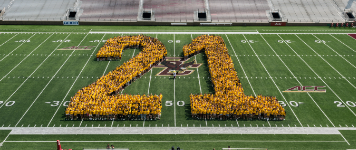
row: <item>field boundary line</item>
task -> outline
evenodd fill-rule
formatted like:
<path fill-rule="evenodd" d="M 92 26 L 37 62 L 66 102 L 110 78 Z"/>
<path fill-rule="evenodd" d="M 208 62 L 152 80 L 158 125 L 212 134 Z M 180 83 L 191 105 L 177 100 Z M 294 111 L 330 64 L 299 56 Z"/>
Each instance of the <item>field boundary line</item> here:
<path fill-rule="evenodd" d="M 246 142 L 250 142 L 269 143 L 271 142 L 288 143 L 327 143 L 332 142 L 337 143 L 341 142 L 343 143 L 346 141 L 291 141 L 273 140 L 269 141 L 259 140 L 203 140 L 201 141 L 61 141 L 59 142 L 66 143 L 113 143 L 111 142 L 118 143 L 177 143 L 175 142 L 184 143 L 202 143 L 215 142 L 213 143 L 220 142 L 241 142 L 239 143 Z M 55 143 L 58 141 L 6 141 L 4 142 L 11 143 L 51 143 Z"/>
<path fill-rule="evenodd" d="M 225 30 L 220 32 L 203 30 L 201 30 L 199 31 L 174 32 L 168 32 L 170 31 L 163 32 L 154 32 L 156 31 L 149 32 L 145 31 L 129 32 L 109 32 L 111 31 L 103 32 L 96 32 L 92 31 L 88 32 L 77 32 L 75 33 L 85 34 L 89 33 L 90 34 L 173 34 L 171 33 L 176 34 L 294 34 L 292 35 L 297 34 L 356 34 L 356 32 L 350 33 L 338 32 L 340 33 L 326 33 L 328 32 L 322 33 L 261 33 L 257 31 L 254 30 L 252 30 L 256 32 L 233 32 Z M 55 33 L 65 34 L 74 33 L 72 32 L 0 32 L 1 33 L 10 34 L 8 33 L 21 34 L 33 34 L 38 33 L 42 34 Z M 247 30 L 240 30 L 243 31 L 249 31 Z"/>
<path fill-rule="evenodd" d="M 44 90 L 49 84 L 53 78 L 58 72 L 59 72 L 60 68 L 50 80 L 44 88 L 40 93 L 35 99 L 33 102 L 26 111 L 20 119 L 15 126 L 16 127 L 22 119 L 27 113 L 32 106 L 37 100 Z M 51 52 L 46 58 L 35 70 L 24 82 L 31 77 L 33 73 L 35 73 L 38 68 L 42 66 L 42 65 L 51 55 L 51 54 L 55 52 L 56 50 L 63 42 L 62 42 L 54 49 L 55 50 Z M 68 34 L 68 36 L 64 39 L 66 39 L 72 34 Z"/>
<path fill-rule="evenodd" d="M 262 62 L 252 46 L 251 46 L 250 42 L 247 42 L 254 53 L 258 59 L 265 70 L 274 84 L 278 90 L 279 92 L 282 96 L 288 106 L 291 110 L 292 112 L 295 116 L 298 121 L 302 127 L 303 127 L 303 126 L 299 119 L 293 110 L 290 106 L 289 102 L 287 102 L 287 101 L 283 94 L 279 88 L 276 84 L 272 77 Z M 246 42 L 247 41 L 247 37 L 246 39 L 245 35 L 242 36 L 245 38 Z"/>
<path fill-rule="evenodd" d="M 22 61 L 21 61 L 13 68 L 4 76 L 0 79 L 0 82 L 10 74 L 13 70 L 17 68 L 17 66 L 21 64 L 25 59 L 26 61 L 27 57 L 28 57 L 35 51 L 44 43 L 53 35 L 55 34 L 52 34 L 40 44 L 33 50 L 24 58 L 23 59 Z"/>
<path fill-rule="evenodd" d="M 353 51 L 356 52 L 355 50 L 354 50 L 350 47 L 344 43 L 340 41 L 340 40 L 333 36 L 334 35 L 328 34 L 331 36 L 335 39 L 339 41 L 341 43 L 346 46 Z M 349 35 L 348 37 L 350 37 Z"/>
<path fill-rule="evenodd" d="M 95 51 L 98 47 L 100 44 L 100 42 L 98 42 L 98 44 L 95 49 L 94 49 L 92 53 L 88 59 L 84 66 L 78 75 L 68 91 L 62 101 L 58 107 L 56 111 L 49 122 L 47 126 L 48 127 L 53 119 L 54 117 L 57 113 L 59 109 L 63 104 L 64 101 L 68 95 L 72 88 L 76 82 L 77 80 L 80 76 L 82 72 L 91 58 Z M 78 45 L 79 46 L 89 34 L 89 32 Z M 106 34 L 105 33 L 100 41 L 102 41 Z M 74 49 L 74 51 L 72 53 L 76 51 Z M 67 60 L 70 58 L 69 56 Z M 71 53 L 70 57 L 72 55 Z"/>
<path fill-rule="evenodd" d="M 12 39 L 18 35 L 19 34 L 16 34 L 2 44 L 1 43 L 0 47 Z"/>
<path fill-rule="evenodd" d="M 296 54 L 297 54 L 297 55 L 308 67 L 308 68 L 312 70 L 312 73 L 313 71 L 315 75 L 328 87 L 335 95 L 336 96 L 337 96 L 340 101 L 342 101 L 343 104 L 356 116 L 356 115 L 348 106 L 330 87 L 315 71 L 309 66 L 309 64 L 304 61 L 305 60 L 301 58 L 299 54 L 298 56 L 298 53 L 295 52 L 293 48 L 291 48 L 291 46 L 287 43 L 286 43 L 289 48 Z M 281 39 L 283 39 L 282 37 L 278 35 Z M 296 36 L 299 38 L 297 35 Z"/>
<path fill-rule="evenodd" d="M 343 78 L 352 86 L 356 89 L 356 88 L 351 82 L 347 80 L 345 76 L 344 76 L 337 70 L 328 62 L 322 57 L 320 57 L 322 56 L 318 53 L 306 43 L 305 44 L 304 40 L 302 40 L 299 36 L 295 35 L 307 46 L 315 53 L 325 62 L 331 67 L 335 70 L 333 71 L 335 71 Z"/>
<path fill-rule="evenodd" d="M 339 56 L 342 58 L 352 66 L 355 68 L 356 68 L 354 65 L 347 60 L 341 55 L 328 45 L 325 43 L 323 44 L 325 45 Z M 320 40 L 318 37 L 313 34 L 312 33 L 313 36 L 319 40 Z"/>
<path fill-rule="evenodd" d="M 25 79 L 13 93 L 8 97 L 0 107 L 0 109 L 4 106 L 7 101 L 16 93 L 29 78 L 29 77 Z M 44 61 L 30 74 L 31 77 L 33 73 L 34 74 L 41 65 L 42 65 Z M 26 57 L 9 72 L 6 76 L 14 69 L 23 61 L 25 60 L 25 58 L 26 58 L 30 55 L 26 55 L 28 56 Z M 41 43 L 43 43 L 51 37 L 50 35 L 44 42 Z M 39 46 L 34 49 L 31 53 L 37 49 L 41 44 Z M 5 76 L 0 80 L 1 82 L 5 77 Z"/>
<path fill-rule="evenodd" d="M 260 35 L 264 40 L 277 56 L 279 59 L 284 65 L 292 75 L 301 86 L 303 85 L 301 83 L 290 69 L 280 57 L 275 51 L 272 47 L 262 35 Z M 307 93 L 309 96 L 313 101 L 316 105 L 322 112 L 332 125 L 335 127 L 335 125 L 333 123 L 324 112 L 315 101 L 309 93 Z M 285 40 L 281 38 L 283 41 Z"/>
<path fill-rule="evenodd" d="M 226 37 L 231 47 L 232 48 L 236 58 L 237 58 L 238 61 L 242 69 L 243 73 L 244 73 L 247 80 L 250 85 L 253 92 L 255 96 L 257 96 L 253 88 L 253 87 L 250 82 L 246 74 L 245 70 L 244 70 L 242 65 L 238 57 L 239 56 L 237 56 L 232 44 L 231 43 L 227 35 L 225 34 Z"/>
<path fill-rule="evenodd" d="M 28 42 L 24 42 L 21 44 L 9 53 L 10 54 L 5 55 L 5 57 L 3 57 L 0 61 L 1 62 L 2 61 L 16 50 L 24 44 Z M 29 38 L 26 40 L 29 40 L 34 36 L 36 35 L 36 33 L 34 34 Z"/>

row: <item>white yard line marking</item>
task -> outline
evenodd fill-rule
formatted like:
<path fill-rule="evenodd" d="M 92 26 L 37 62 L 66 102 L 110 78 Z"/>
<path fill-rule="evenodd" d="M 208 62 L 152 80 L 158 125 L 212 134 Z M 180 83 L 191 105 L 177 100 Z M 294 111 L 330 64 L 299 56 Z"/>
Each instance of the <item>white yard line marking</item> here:
<path fill-rule="evenodd" d="M 196 68 L 197 70 L 198 82 L 199 80 L 200 93 L 202 94 L 201 84 L 200 81 L 199 72 L 198 68 Z M 195 54 L 195 59 L 197 64 L 197 59 Z M 193 39 L 192 34 L 191 35 L 191 39 Z"/>
<path fill-rule="evenodd" d="M 337 70 L 330 64 L 322 57 L 320 57 L 322 56 L 318 54 L 320 53 L 318 53 L 306 43 L 297 35 L 296 36 L 306 45 L 315 53 L 331 67 L 335 70 L 333 71 L 335 71 L 341 76 L 352 86 L 356 89 L 356 88 L 350 81 L 345 78 L 347 77 L 345 77 Z"/>
<path fill-rule="evenodd" d="M 286 99 L 283 94 L 279 88 L 276 84 L 274 80 L 264 65 L 257 54 L 254 49 L 251 45 L 250 42 L 247 42 L 254 53 L 265 70 L 276 87 L 283 98 L 288 106 L 291 110 L 294 115 L 302 127 L 303 127 L 303 126 L 299 119 L 294 112 L 289 103 Z M 246 41 L 247 41 L 247 37 L 246 39 L 245 35 L 243 35 Z"/>
<path fill-rule="evenodd" d="M 54 117 L 57 113 L 59 109 L 63 104 L 63 103 L 71 90 L 74 85 L 80 76 L 82 72 L 91 58 L 91 57 L 94 53 L 98 47 L 100 43 L 99 41 L 97 45 L 91 54 L 87 61 L 78 75 L 68 91 L 62 101 L 58 107 L 56 111 L 52 117 L 50 121 L 47 126 L 47 128 L 50 124 Z M 88 33 L 79 44 L 78 46 L 82 43 L 89 33 Z M 101 40 L 102 41 L 106 34 L 104 34 Z M 69 59 L 71 55 L 67 58 L 67 60 Z M 72 52 L 73 53 L 75 50 Z"/>
<path fill-rule="evenodd" d="M 346 139 L 341 133 L 340 131 L 340 134 L 347 144 L 350 145 L 350 144 Z"/>
<path fill-rule="evenodd" d="M 267 120 L 268 123 L 271 128 L 271 125 L 269 121 Z"/>
<path fill-rule="evenodd" d="M 175 38 L 175 33 L 174 36 L 174 41 L 173 39 L 174 47 L 174 51 L 173 56 L 175 56 L 175 41 L 176 43 Z"/>
<path fill-rule="evenodd" d="M 341 43 L 347 47 L 351 50 L 355 52 L 356 52 L 355 50 L 354 50 L 350 47 L 344 43 L 340 41 L 340 40 L 333 36 L 334 35 L 328 34 L 331 36 L 335 39 L 337 40 Z M 350 36 L 349 35 L 349 37 L 350 37 Z"/>
<path fill-rule="evenodd" d="M 182 143 L 207 143 L 214 142 L 212 143 L 227 142 L 239 142 L 241 143 L 246 142 L 250 142 L 269 143 L 274 143 L 272 142 L 281 143 L 327 143 L 331 142 L 335 143 L 339 143 L 339 142 L 343 143 L 346 141 L 279 141 L 275 140 L 271 141 L 261 140 L 220 140 L 198 141 L 194 141 L 188 140 L 190 141 L 61 141 L 59 142 L 66 143 L 177 143 L 175 142 Z M 54 143 L 58 141 L 6 141 L 4 142 L 11 143 Z"/>
<path fill-rule="evenodd" d="M 46 85 L 35 99 L 26 111 L 22 116 L 15 126 L 16 127 L 22 119 L 33 105 L 37 100 L 42 93 L 49 84 L 54 78 L 57 73 L 58 73 L 60 69 L 59 69 Z M 44 61 L 34 70 L 28 78 L 26 78 L 26 79 L 23 83 L 25 83 L 29 78 L 30 76 L 31 78 L 32 74 L 34 74 L 39 67 L 41 67 L 44 62 L 49 58 L 52 53 L 56 51 L 57 49 L 63 42 L 61 42 L 52 52 L 50 55 L 48 55 Z M 15 92 L 20 88 L 23 84 L 21 84 L 17 90 Z M 68 38 L 70 34 L 68 34 L 68 36 L 64 39 L 67 39 Z M 67 59 L 64 63 L 68 60 L 69 59 Z M 0 109 L 2 107 L 1 105 Z M 61 68 L 63 65 L 60 67 Z M 10 100 L 10 97 L 9 98 Z"/>
<path fill-rule="evenodd" d="M 11 132 L 6 136 L 6 137 L 3 142 L 0 143 L 1 147 L 3 143 L 6 142 L 7 138 L 8 138 Z"/>
<path fill-rule="evenodd" d="M 10 54 L 5 55 L 5 57 L 3 57 L 0 61 L 1 62 L 2 61 L 11 54 L 25 43 L 27 42 L 24 42 L 21 44 L 9 53 Z M 28 39 L 26 40 L 29 40 L 34 36 L 36 35 L 36 33 L 34 34 Z"/>
<path fill-rule="evenodd" d="M 176 108 L 175 95 L 175 80 L 177 79 L 173 79 L 174 81 L 174 105 L 173 103 L 174 107 L 174 124 L 176 128 Z"/>
<path fill-rule="evenodd" d="M 256 96 L 256 94 L 253 88 L 253 87 L 250 82 L 242 65 L 238 57 L 239 56 L 237 56 L 232 44 L 231 43 L 227 35 L 225 34 L 226 37 L 231 47 L 232 48 L 235 55 L 239 63 L 246 78 L 255 96 Z"/>
<path fill-rule="evenodd" d="M 356 68 L 354 65 L 347 60 L 341 55 L 333 49 L 328 45 L 325 43 L 323 44 L 325 45 L 339 56 L 342 58 L 352 66 L 355 68 Z M 321 40 L 313 34 L 312 33 L 313 36 L 319 40 Z M 321 56 L 320 55 L 320 57 L 321 57 Z"/>
<path fill-rule="evenodd" d="M 26 57 L 28 57 L 36 50 L 44 43 L 53 35 L 52 33 L 49 37 L 40 44 L 33 50 L 24 58 L 23 59 L 22 61 L 21 61 L 13 68 L 4 76 L 0 79 L 0 82 L 6 77 L 16 68 L 25 60 L 28 58 Z"/>
<path fill-rule="evenodd" d="M 299 58 L 307 65 L 309 69 L 313 71 L 316 76 L 334 93 L 335 97 L 336 95 L 340 101 L 354 114 L 355 117 L 356 115 L 348 106 L 333 90 L 332 89 L 317 73 L 309 66 L 309 64 L 304 61 L 305 60 L 301 58 L 288 43 L 285 42 L 290 49 L 297 55 L 298 55 Z M 280 35 L 276 34 L 282 39 L 283 39 Z M 296 36 L 299 38 L 297 35 Z"/>
<path fill-rule="evenodd" d="M 1 46 L 8 42 L 9 41 L 13 38 L 17 36 L 19 34 L 15 34 L 15 35 L 6 41 L 2 44 L 0 46 Z"/>
<path fill-rule="evenodd" d="M 81 127 L 81 125 L 83 121 L 83 118 L 80 123 L 79 127 Z"/>
<path fill-rule="evenodd" d="M 7 98 L 3 104 L 3 105 L 0 106 L 1 109 L 7 101 L 19 90 L 22 86 L 29 78 L 26 78 L 25 81 L 23 81 L 17 89 Z M 30 74 L 31 77 L 33 73 L 34 74 L 37 70 L 43 63 L 44 61 Z M 25 58 L 16 66 L 14 66 L 16 67 L 12 69 L 7 75 L 21 63 Z M 31 53 L 37 49 L 40 45 L 38 47 L 34 49 Z M 6 77 L 3 77 L 0 81 L 1 81 Z M 47 40 L 49 37 L 46 39 Z"/>
<path fill-rule="evenodd" d="M 111 61 L 108 61 L 108 63 L 104 71 L 102 76 L 104 76 L 107 69 Z"/>
<path fill-rule="evenodd" d="M 149 96 L 150 85 L 152 76 L 152 72 L 153 68 L 151 68 L 150 73 L 151 71 L 150 76 L 148 88 L 148 92 L 147 93 Z"/>
<path fill-rule="evenodd" d="M 302 86 L 301 82 L 296 78 L 294 74 L 284 62 L 275 51 L 265 39 L 262 35 L 260 35 L 268 45 L 271 49 L 277 56 L 279 59 L 284 65 L 292 75 L 294 80 L 295 78 L 297 82 Z M 333 123 L 324 112 L 320 107 L 315 101 L 309 93 L 307 93 L 309 96 L 320 110 L 329 121 L 335 128 L 335 125 Z M 283 41 L 285 40 L 281 38 Z"/>

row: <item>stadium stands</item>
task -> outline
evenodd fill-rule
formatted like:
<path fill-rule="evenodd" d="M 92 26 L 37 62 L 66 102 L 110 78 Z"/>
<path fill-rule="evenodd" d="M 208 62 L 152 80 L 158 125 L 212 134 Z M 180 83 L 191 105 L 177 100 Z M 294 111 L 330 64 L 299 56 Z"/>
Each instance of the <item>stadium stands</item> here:
<path fill-rule="evenodd" d="M 271 0 L 271 1 L 273 5 L 274 9 L 279 9 L 291 23 L 296 22 L 343 22 L 344 20 L 341 14 L 341 13 L 336 6 L 337 5 L 333 5 L 333 1 L 331 0 L 312 0 L 314 1 L 306 0 Z"/>
<path fill-rule="evenodd" d="M 89 21 L 135 21 L 137 20 L 137 16 L 139 4 L 139 0 L 103 0 L 99 1 L 95 0 L 82 0 L 82 4 L 81 9 L 83 9 L 83 13 L 80 18 L 80 20 Z"/>
<path fill-rule="evenodd" d="M 138 22 L 147 21 L 161 23 L 167 22 L 178 23 L 191 23 L 195 22 L 216 23 L 236 23 L 241 25 L 241 23 L 258 23 L 267 24 L 273 21 L 282 21 L 290 23 L 325 23 L 354 21 L 356 7 L 355 0 L 264 0 L 182 0 L 178 1 L 172 0 L 103 0 L 99 1 L 95 0 L 2 0 L 0 3 L 0 10 L 6 9 L 6 12 L 0 18 L 4 21 L 59 21 L 72 19 L 89 22 Z M 281 15 L 278 19 L 272 18 L 271 12 Z M 152 17 L 148 17 L 143 18 L 143 13 Z M 203 18 L 197 17 L 200 15 L 204 16 Z M 72 14 L 71 19 L 68 14 Z"/>
<path fill-rule="evenodd" d="M 240 1 L 232 0 L 209 0 L 210 11 L 212 20 L 214 22 L 268 22 L 268 17 L 267 19 L 266 11 L 270 10 L 270 8 L 266 0 L 238 0 Z"/>
<path fill-rule="evenodd" d="M 163 22 L 193 22 L 194 18 L 194 11 L 201 11 L 205 9 L 204 2 L 204 0 L 182 0 L 178 1 L 174 0 L 144 0 L 143 4 L 143 8 L 144 10 L 148 10 L 152 9 L 155 15 L 156 21 Z"/>
<path fill-rule="evenodd" d="M 41 20 L 46 21 L 59 20 L 63 20 L 65 17 L 67 9 L 74 6 L 76 0 L 45 0 L 47 1 L 41 0 L 15 0 L 12 5 L 7 11 L 4 15 L 4 20 Z"/>

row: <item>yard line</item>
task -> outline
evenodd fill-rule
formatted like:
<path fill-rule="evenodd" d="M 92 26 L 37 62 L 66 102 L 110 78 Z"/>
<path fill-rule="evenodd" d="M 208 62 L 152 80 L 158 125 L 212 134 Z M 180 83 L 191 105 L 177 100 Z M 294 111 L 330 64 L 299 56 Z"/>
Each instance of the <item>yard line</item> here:
<path fill-rule="evenodd" d="M 350 145 L 350 144 L 346 139 L 341 133 L 340 131 L 340 134 L 347 144 Z"/>
<path fill-rule="evenodd" d="M 82 119 L 79 126 L 80 127 L 83 121 L 83 117 Z"/>
<path fill-rule="evenodd" d="M 148 96 L 149 94 L 150 84 L 152 76 L 151 78 L 152 74 L 152 72 L 153 68 L 151 68 L 150 72 L 151 70 L 150 76 L 148 88 Z"/>
<path fill-rule="evenodd" d="M 260 35 L 268 45 L 275 54 L 284 65 L 292 75 L 301 86 L 303 85 L 301 83 L 294 74 L 284 62 L 280 57 L 270 45 L 265 39 L 262 35 Z M 324 112 L 320 107 L 315 101 L 310 94 L 311 93 L 307 93 L 309 96 L 320 110 L 329 121 L 335 128 L 335 125 L 333 123 Z"/>
<path fill-rule="evenodd" d="M 174 55 L 172 56 L 175 56 L 175 33 L 174 35 L 174 41 L 173 39 L 174 45 Z"/>
<path fill-rule="evenodd" d="M 287 102 L 287 101 L 283 94 L 279 88 L 276 84 L 274 80 L 264 65 L 257 54 L 254 49 L 251 45 L 250 42 L 247 42 L 254 53 L 258 59 L 265 70 L 274 84 L 278 90 L 279 92 L 282 96 L 288 106 L 291 110 L 294 115 L 302 127 L 303 127 L 303 126 L 299 119 L 296 115 L 293 110 L 290 106 L 289 102 Z M 245 35 L 243 35 L 246 41 L 247 41 L 247 37 L 246 39 Z"/>
<path fill-rule="evenodd" d="M 84 66 L 78 75 L 68 91 L 63 99 L 61 103 L 58 107 L 56 111 L 52 117 L 50 121 L 47 126 L 48 127 L 56 114 L 61 106 L 62 106 L 64 101 L 68 95 L 74 85 L 80 76 L 82 72 L 91 58 L 91 57 L 94 53 L 98 47 L 100 43 L 99 41 L 96 47 L 93 51 L 92 53 L 88 59 Z M 89 33 L 84 37 L 84 39 L 79 43 L 78 47 L 79 46 Z M 106 34 L 105 33 L 100 41 L 102 41 Z M 73 50 L 72 54 L 74 52 Z M 67 61 L 69 58 L 68 56 L 68 58 Z"/>
<path fill-rule="evenodd" d="M 5 55 L 5 57 L 0 60 L 0 63 L 2 61 L 11 54 L 25 43 L 27 42 L 24 42 L 21 44 L 9 53 L 10 54 Z M 31 39 L 35 34 L 36 36 L 36 33 L 34 34 L 28 39 L 26 41 Z"/>
<path fill-rule="evenodd" d="M 306 43 L 298 36 L 296 35 L 299 39 L 313 51 L 318 55 L 319 55 L 319 56 L 323 61 L 324 59 L 324 63 L 325 61 L 329 66 L 333 68 L 334 70 L 335 71 L 342 77 L 351 85 L 356 89 L 356 87 L 348 80 L 347 79 L 346 77 L 345 77 L 338 71 L 330 64 L 322 57 L 320 56 L 322 55 L 320 55 L 312 48 Z"/>
<path fill-rule="evenodd" d="M 0 82 L 6 77 L 16 68 L 25 60 L 28 58 L 26 57 L 28 57 L 36 50 L 45 42 L 54 34 L 51 34 L 50 36 L 39 45 L 33 50 L 24 58 L 23 59 L 22 61 L 21 61 L 13 68 L 4 76 L 0 79 Z"/>
<path fill-rule="evenodd" d="M 103 73 L 103 77 L 104 76 L 107 69 L 111 61 L 108 61 L 108 63 Z"/>
<path fill-rule="evenodd" d="M 349 47 L 349 46 L 342 42 L 338 39 L 332 35 L 330 33 L 329 35 L 331 36 L 335 39 L 339 41 L 341 43 L 346 46 L 351 50 L 355 52 L 356 52 L 356 51 Z M 349 35 L 349 37 L 350 37 L 350 36 Z"/>
<path fill-rule="evenodd" d="M 24 82 L 23 80 L 23 84 L 22 82 L 19 87 L 7 98 L 3 104 L 3 105 L 0 106 L 1 109 L 7 101 L 22 87 L 22 85 L 30 78 L 26 78 Z M 29 75 L 32 76 L 32 74 L 34 74 L 37 70 L 43 63 L 48 57 Z M 28 56 L 23 59 L 20 63 L 13 68 L 6 76 L 13 70 L 24 60 L 25 60 L 25 58 L 27 58 L 29 55 Z M 37 49 L 40 45 L 34 49 L 31 53 Z M 0 81 L 1 81 L 6 77 L 3 77 Z M 51 36 L 49 36 L 46 40 L 50 37 Z"/>
<path fill-rule="evenodd" d="M 342 58 L 355 68 L 356 68 L 354 65 L 347 60 L 341 55 L 338 53 L 328 45 L 325 43 L 323 44 L 325 45 L 331 49 L 333 51 L 339 56 Z M 312 33 L 313 36 L 319 40 L 321 40 L 313 34 Z M 321 57 L 321 56 L 320 55 L 320 57 Z"/>
<path fill-rule="evenodd" d="M 256 94 L 253 88 L 253 87 L 250 82 L 248 78 L 242 65 L 240 61 L 239 60 L 238 56 L 237 56 L 232 44 L 231 43 L 227 35 L 225 34 L 226 37 L 231 46 L 231 48 L 232 48 L 236 58 L 237 58 L 238 61 L 242 69 L 243 73 L 244 73 L 247 80 L 249 84 L 250 85 L 253 92 L 256 97 Z"/>
<path fill-rule="evenodd" d="M 301 58 L 299 54 L 295 52 L 293 48 L 291 48 L 291 46 L 287 43 L 285 42 L 290 49 L 308 66 L 308 68 L 312 70 L 317 77 L 333 92 L 344 105 L 356 116 L 356 115 L 348 106 L 340 97 L 336 94 L 324 80 L 308 65 L 310 64 L 308 64 L 304 61 L 305 60 Z M 283 41 L 283 38 L 281 37 L 280 37 L 281 36 L 277 34 L 278 35 Z"/>
<path fill-rule="evenodd" d="M 175 95 L 175 80 L 177 79 L 173 79 L 174 81 L 174 104 L 173 102 L 174 108 L 174 124 L 176 128 L 176 108 Z"/>
<path fill-rule="evenodd" d="M 202 95 L 202 92 L 200 80 L 198 68 L 196 68 L 197 70 L 198 81 L 199 81 L 200 92 Z M 191 35 L 191 39 L 193 39 L 192 34 Z M 197 60 L 196 55 L 195 56 L 195 60 Z M 196 62 L 197 64 L 197 61 Z"/>
<path fill-rule="evenodd" d="M 15 34 L 15 35 L 6 41 L 2 44 L 0 46 L 1 46 L 8 42 L 9 41 L 13 38 L 17 36 L 19 34 Z"/>
<path fill-rule="evenodd" d="M 27 113 L 29 110 L 37 100 L 42 93 L 49 84 L 54 78 L 54 77 L 59 71 L 65 63 L 69 58 L 69 56 L 66 61 L 64 63 L 60 68 L 50 80 L 47 84 L 42 90 L 32 103 L 20 119 L 15 126 L 16 127 L 22 119 Z M 52 53 L 54 53 L 63 42 L 61 42 L 46 58 L 35 70 L 35 72 L 34 70 L 28 78 L 26 78 L 26 79 L 23 83 L 24 83 L 31 77 L 33 73 L 35 73 L 38 68 L 41 67 L 42 64 L 50 57 Z M 65 39 L 67 39 L 70 35 L 69 33 L 68 35 Z M 20 86 L 15 92 L 20 88 L 23 84 L 20 85 Z M 1 108 L 3 105 L 0 107 Z M 62 40 L 64 41 L 66 40 Z"/>

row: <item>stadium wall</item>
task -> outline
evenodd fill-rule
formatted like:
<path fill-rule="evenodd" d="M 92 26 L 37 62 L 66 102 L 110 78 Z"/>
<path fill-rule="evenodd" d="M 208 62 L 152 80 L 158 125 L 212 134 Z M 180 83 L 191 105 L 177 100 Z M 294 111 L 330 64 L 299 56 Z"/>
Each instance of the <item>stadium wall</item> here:
<path fill-rule="evenodd" d="M 96 22 L 86 21 L 79 21 L 79 25 L 86 25 L 107 26 L 171 26 L 171 22 L 136 22 L 138 21 L 132 22 L 115 22 L 111 21 L 105 22 L 104 21 L 100 22 L 94 21 Z M 0 21 L 0 25 L 63 25 L 63 21 Z M 287 23 L 286 26 L 326 26 L 332 23 L 311 23 L 307 22 L 309 23 Z M 271 26 L 271 23 L 257 23 L 253 22 L 247 23 L 231 23 L 232 26 Z M 198 26 L 202 25 L 199 23 L 207 23 L 205 22 L 187 22 L 187 26 Z M 220 23 L 219 26 L 223 22 L 218 22 L 216 23 Z M 178 22 L 174 22 L 172 23 L 176 23 Z M 209 26 L 213 26 L 215 25 L 211 25 Z"/>

